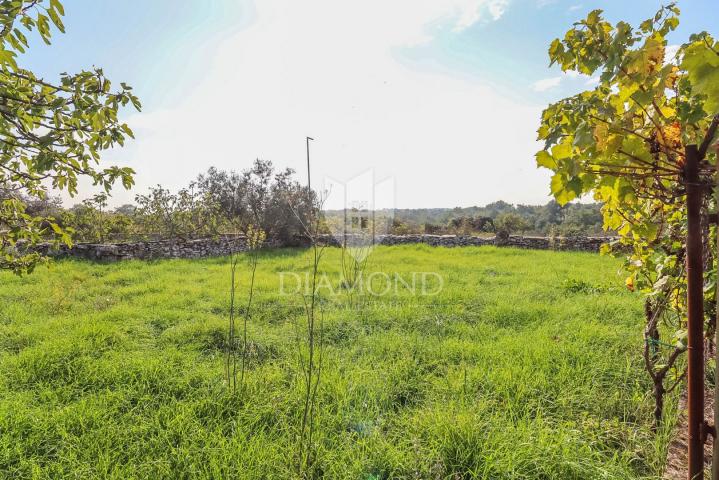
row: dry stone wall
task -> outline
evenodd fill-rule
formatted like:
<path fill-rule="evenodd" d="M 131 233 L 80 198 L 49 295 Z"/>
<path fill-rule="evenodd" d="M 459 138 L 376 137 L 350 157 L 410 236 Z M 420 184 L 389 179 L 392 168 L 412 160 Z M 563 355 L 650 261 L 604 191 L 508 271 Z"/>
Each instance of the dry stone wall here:
<path fill-rule="evenodd" d="M 197 258 L 228 255 L 234 252 L 240 252 L 248 249 L 245 237 L 241 235 L 222 235 L 217 237 L 188 240 L 181 239 L 107 244 L 99 244 L 79 243 L 70 248 L 64 247 L 54 249 L 49 245 L 41 245 L 36 248 L 41 253 L 56 257 L 71 257 L 102 261 L 112 261 L 136 259 L 144 260 L 166 258 Z M 507 238 L 489 237 L 479 237 L 460 235 L 379 235 L 375 243 L 383 245 L 423 244 L 442 247 L 484 246 L 488 245 L 543 250 L 572 250 L 597 252 L 602 244 L 614 239 L 607 237 L 578 237 L 556 238 L 528 236 L 511 236 Z M 341 240 L 333 236 L 328 235 L 321 238 L 322 243 L 333 246 L 340 246 Z M 294 241 L 292 246 L 308 244 L 307 239 Z M 268 246 L 273 247 L 288 246 L 271 241 Z"/>
<path fill-rule="evenodd" d="M 246 250 L 247 244 L 244 236 L 238 235 L 222 235 L 212 238 L 194 239 L 190 240 L 180 239 L 124 243 L 104 244 L 78 243 L 69 248 L 63 245 L 60 249 L 54 249 L 49 245 L 41 245 L 38 249 L 41 253 L 55 257 L 71 257 L 103 261 L 112 261 L 138 259 L 145 260 L 167 258 L 197 258 L 228 255 L 232 253 Z"/>
<path fill-rule="evenodd" d="M 505 238 L 497 237 L 480 237 L 465 235 L 447 235 L 412 234 L 408 235 L 381 235 L 377 237 L 376 243 L 380 245 L 425 244 L 432 246 L 452 247 L 473 246 L 503 246 L 521 248 L 545 250 L 573 250 L 598 252 L 602 244 L 615 240 L 610 237 L 566 237 L 510 236 Z M 326 244 L 336 246 L 341 245 L 341 239 L 329 235 L 322 238 Z M 350 237 L 347 243 L 352 244 L 352 240 Z"/>

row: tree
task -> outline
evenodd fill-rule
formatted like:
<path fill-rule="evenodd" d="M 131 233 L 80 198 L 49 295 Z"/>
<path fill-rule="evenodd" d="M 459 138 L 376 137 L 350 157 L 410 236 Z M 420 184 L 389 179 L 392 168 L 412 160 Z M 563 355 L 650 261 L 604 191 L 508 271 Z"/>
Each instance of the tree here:
<path fill-rule="evenodd" d="M 530 226 L 524 218 L 518 214 L 513 212 L 506 212 L 498 215 L 494 222 L 495 228 L 498 236 L 506 238 L 512 233 L 521 232 L 528 230 Z"/>
<path fill-rule="evenodd" d="M 496 217 L 501 213 L 514 212 L 515 210 L 513 205 L 501 200 L 488 204 L 483 209 L 489 214 L 487 215 L 493 218 Z"/>
<path fill-rule="evenodd" d="M 565 211 L 563 221 L 553 228 L 556 234 L 564 237 L 589 235 L 601 233 L 603 222 L 601 211 L 593 204 L 589 205 L 580 203 L 567 204 Z"/>
<path fill-rule="evenodd" d="M 555 225 L 559 225 L 563 222 L 568 205 L 560 205 L 556 200 L 552 200 L 546 205 L 541 213 L 541 217 L 539 220 L 540 225 L 544 227 L 550 227 Z"/>
<path fill-rule="evenodd" d="M 65 10 L 59 0 L 0 0 L 0 189 L 11 194 L 0 199 L 0 268 L 11 269 L 17 273 L 31 271 L 43 257 L 18 247 L 18 243 L 36 243 L 48 235 L 56 242 L 70 243 L 72 237 L 52 218 L 28 212 L 24 197 L 47 198 L 50 187 L 76 195 L 79 178 L 85 177 L 108 192 L 118 180 L 127 189 L 133 184 L 133 169 L 113 166 L 99 168 L 100 152 L 116 145 L 123 145 L 127 137 L 134 136 L 129 127 L 118 119 L 118 109 L 130 104 L 139 110 L 140 104 L 128 85 L 122 84 L 119 90 L 113 91 L 112 85 L 99 68 L 74 74 L 63 73 L 56 83 L 46 81 L 20 65 L 17 54 L 25 52 L 28 46 L 26 33 L 36 31 L 46 44 L 50 44 L 52 26 L 64 33 L 62 19 Z"/>
<path fill-rule="evenodd" d="M 153 238 L 198 238 L 217 235 L 220 229 L 222 220 L 219 207 L 207 194 L 195 191 L 193 187 L 182 189 L 175 195 L 158 185 L 150 190 L 149 195 L 136 195 L 137 208 L 134 213 L 134 218 L 141 228 L 142 232 L 149 235 Z"/>
<path fill-rule="evenodd" d="M 307 221 L 312 210 L 312 204 L 316 199 L 316 194 L 311 192 L 311 199 L 307 195 L 307 189 L 293 178 L 295 172 L 291 169 L 276 172 L 271 161 L 257 159 L 251 168 L 240 173 L 223 171 L 211 168 L 204 174 L 200 175 L 190 187 L 219 207 L 218 213 L 227 224 L 237 231 L 245 231 L 251 225 L 261 228 L 271 239 L 285 243 L 291 243 L 304 234 L 303 222 Z"/>
<path fill-rule="evenodd" d="M 130 217 L 134 214 L 137 208 L 135 205 L 131 204 L 124 204 L 114 209 L 115 214 L 120 214 L 125 216 Z"/>
<path fill-rule="evenodd" d="M 77 240 L 85 242 L 103 242 L 107 240 L 109 223 L 106 220 L 107 195 L 103 194 L 98 194 L 74 206 L 70 209 L 64 212 L 61 218 L 63 228 L 67 231 L 72 233 L 73 237 Z"/>
<path fill-rule="evenodd" d="M 480 232 L 486 233 L 495 231 L 494 219 L 492 217 L 484 216 L 478 216 L 474 217 L 468 216 L 460 216 L 450 219 L 446 227 L 457 234 L 470 234 Z M 426 227 L 424 233 L 428 233 Z M 437 233 L 440 230 L 436 230 Z"/>
<path fill-rule="evenodd" d="M 239 229 L 246 227 L 249 221 L 246 201 L 249 189 L 250 177 L 248 173 L 240 174 L 233 171 L 221 171 L 214 167 L 210 167 L 206 173 L 200 174 L 192 185 L 201 193 L 206 196 L 217 204 L 222 216 Z"/>
<path fill-rule="evenodd" d="M 63 229 L 71 234 L 74 241 L 82 242 L 101 243 L 119 240 L 127 240 L 133 233 L 133 220 L 131 216 L 117 209 L 113 211 L 107 211 L 108 194 L 100 193 L 79 203 L 53 217 L 59 220 L 59 224 Z"/>
<path fill-rule="evenodd" d="M 630 254 L 626 257 L 627 287 L 646 294 L 645 364 L 654 384 L 656 424 L 661 421 L 664 395 L 679 384 L 685 373 L 676 361 L 686 349 L 686 231 L 687 227 L 685 165 L 687 148 L 696 148 L 700 161 L 700 182 L 710 187 L 716 169 L 716 156 L 709 148 L 714 139 L 719 121 L 719 44 L 706 32 L 691 36 L 672 58 L 667 57 L 667 36 L 679 23 L 679 9 L 672 3 L 635 28 L 622 21 L 614 25 L 603 19 L 601 10 L 595 10 L 566 33 L 563 39 L 554 40 L 549 49 L 551 64 L 558 64 L 563 70 L 598 76 L 598 86 L 553 104 L 544 111 L 538 133 L 545 146 L 536 156 L 537 165 L 552 170 L 551 191 L 561 205 L 588 193 L 601 203 L 604 228 L 616 231 Z M 706 297 L 706 334 L 710 337 L 713 327 L 714 297 Z M 709 227 L 704 227 L 705 263 L 710 266 Z M 710 189 L 706 187 L 703 202 L 705 212 L 715 206 Z M 716 270 L 707 268 L 706 285 L 714 284 Z"/>

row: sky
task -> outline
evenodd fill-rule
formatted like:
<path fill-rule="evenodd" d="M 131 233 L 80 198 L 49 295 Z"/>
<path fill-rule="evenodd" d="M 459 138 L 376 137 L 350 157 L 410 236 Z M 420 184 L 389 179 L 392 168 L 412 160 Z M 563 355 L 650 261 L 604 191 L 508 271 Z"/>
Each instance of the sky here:
<path fill-rule="evenodd" d="M 115 188 L 111 204 L 125 204 L 157 183 L 176 191 L 210 167 L 242 171 L 257 158 L 270 160 L 279 168 L 294 168 L 301 182 L 306 180 L 305 136 L 311 136 L 312 185 L 348 182 L 371 171 L 377 183 L 393 182 L 396 208 L 462 207 L 486 204 L 501 199 L 511 203 L 536 204 L 549 202 L 549 173 L 535 168 L 534 153 L 542 146 L 535 141 L 541 111 L 549 103 L 591 87 L 597 79 L 567 74 L 548 66 L 547 46 L 591 10 L 600 7 L 611 21 L 625 20 L 635 25 L 655 12 L 662 2 L 651 0 L 301 0 L 64 0 L 66 34 L 56 34 L 49 48 L 36 40 L 20 62 L 46 79 L 57 80 L 58 74 L 100 66 L 111 80 L 131 84 L 143 103 L 142 112 L 123 111 L 121 117 L 135 132 L 136 140 L 103 154 L 102 163 L 129 166 L 136 170 L 136 184 L 130 192 Z M 712 0 L 683 0 L 680 27 L 669 40 L 676 45 L 686 40 L 690 33 L 706 30 L 716 34 L 719 12 Z M 65 201 L 70 205 L 95 192 L 84 184 L 79 196 Z"/>

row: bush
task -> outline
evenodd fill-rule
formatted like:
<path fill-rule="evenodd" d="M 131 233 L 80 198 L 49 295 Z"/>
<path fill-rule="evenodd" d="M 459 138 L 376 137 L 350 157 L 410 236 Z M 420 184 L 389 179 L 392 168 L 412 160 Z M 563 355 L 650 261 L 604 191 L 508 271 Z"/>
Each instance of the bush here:
<path fill-rule="evenodd" d="M 497 234 L 502 237 L 507 237 L 514 233 L 522 233 L 530 229 L 531 227 L 527 221 L 518 214 L 514 213 L 503 213 L 498 215 L 494 222 Z"/>
<path fill-rule="evenodd" d="M 252 168 L 241 173 L 221 171 L 211 167 L 205 174 L 200 175 L 192 185 L 202 197 L 216 206 L 218 215 L 222 218 L 225 226 L 237 231 L 245 231 L 249 225 L 260 226 L 270 238 L 289 244 L 304 234 L 304 225 L 308 224 L 311 207 L 319 202 L 315 192 L 308 193 L 307 189 L 293 178 L 294 172 L 291 168 L 277 173 L 270 161 L 256 160 Z"/>
<path fill-rule="evenodd" d="M 218 234 L 222 221 L 217 204 L 206 194 L 198 193 L 191 189 L 182 189 L 177 194 L 173 194 L 159 186 L 150 189 L 149 195 L 137 195 L 136 200 L 139 206 L 133 215 L 141 233 L 154 238 L 196 238 L 210 236 Z"/>
<path fill-rule="evenodd" d="M 97 243 L 112 241 L 124 240 L 131 236 L 134 230 L 134 223 L 132 218 L 124 213 L 106 211 L 108 197 L 104 194 L 99 194 L 78 204 L 67 210 L 61 211 L 59 215 L 60 223 L 66 228 L 72 229 L 75 241 Z"/>

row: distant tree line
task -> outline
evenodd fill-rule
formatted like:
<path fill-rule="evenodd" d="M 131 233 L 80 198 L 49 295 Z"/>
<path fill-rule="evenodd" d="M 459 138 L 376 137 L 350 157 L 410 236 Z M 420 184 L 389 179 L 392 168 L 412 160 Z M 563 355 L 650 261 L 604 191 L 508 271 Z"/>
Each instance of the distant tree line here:
<path fill-rule="evenodd" d="M 147 193 L 136 195 L 134 203 L 114 208 L 108 208 L 109 196 L 103 192 L 66 209 L 58 197 L 37 198 L 24 196 L 20 199 L 30 215 L 51 219 L 62 228 L 71 233 L 75 242 L 108 242 L 170 238 L 198 238 L 227 233 L 245 232 L 250 226 L 262 229 L 268 237 L 289 244 L 297 241 L 305 232 L 310 206 L 318 202 L 318 196 L 297 181 L 291 168 L 277 172 L 270 161 L 257 160 L 252 167 L 241 172 L 225 171 L 213 167 L 199 176 L 186 187 L 174 192 L 160 185 L 150 188 Z M 399 234 L 419 233 L 440 234 L 494 235 L 527 234 L 566 236 L 603 234 L 600 205 L 575 203 L 561 206 L 553 200 L 543 206 L 513 205 L 502 200 L 482 207 L 443 209 L 403 209 L 395 211 L 388 233 Z M 18 198 L 18 193 L 0 190 L 0 199 L 7 197 Z M 339 212 L 327 212 L 329 218 Z"/>
<path fill-rule="evenodd" d="M 475 235 L 488 234 L 528 234 L 564 236 L 602 235 L 608 233 L 603 230 L 603 223 L 600 204 L 573 203 L 562 206 L 553 200 L 544 205 L 513 205 L 500 200 L 482 207 L 474 207 L 446 209 L 406 209 L 396 210 L 392 229 L 394 233 L 463 234 Z"/>

